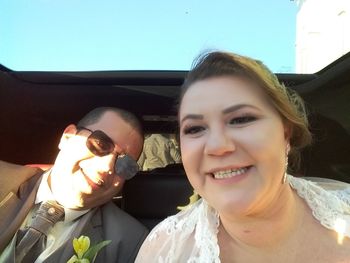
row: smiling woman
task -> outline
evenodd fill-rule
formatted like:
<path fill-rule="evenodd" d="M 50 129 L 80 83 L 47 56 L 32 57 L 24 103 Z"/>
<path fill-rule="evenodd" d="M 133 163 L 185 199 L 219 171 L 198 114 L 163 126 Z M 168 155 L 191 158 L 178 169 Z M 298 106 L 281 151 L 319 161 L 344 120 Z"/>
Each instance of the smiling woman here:
<path fill-rule="evenodd" d="M 349 191 L 350 185 L 335 181 L 313 182 L 287 175 L 289 156 L 294 155 L 311 141 L 302 100 L 295 94 L 289 92 L 261 62 L 239 55 L 221 52 L 213 52 L 200 56 L 184 81 L 179 111 L 181 152 L 183 164 L 188 178 L 194 189 L 202 198 L 184 211 L 166 219 L 153 229 L 140 250 L 136 262 L 180 262 L 297 262 L 301 260 L 307 262 L 345 262 L 350 260 L 350 232 L 348 227 L 339 228 L 339 220 L 346 226 L 350 224 L 347 214 L 350 198 Z M 334 234 L 347 237 L 340 244 Z"/>
<path fill-rule="evenodd" d="M 184 166 L 190 181 L 196 191 L 200 195 L 220 212 L 243 213 L 257 213 L 259 203 L 254 205 L 253 199 L 266 201 L 275 198 L 274 188 L 277 193 L 285 172 L 286 154 L 291 134 L 284 125 L 280 116 L 264 97 L 263 93 L 258 91 L 256 86 L 238 78 L 222 76 L 198 81 L 192 84 L 186 92 L 181 104 L 180 113 L 181 126 L 181 149 Z M 193 113 L 201 118 L 189 118 Z M 247 176 L 253 173 L 257 176 Z"/>

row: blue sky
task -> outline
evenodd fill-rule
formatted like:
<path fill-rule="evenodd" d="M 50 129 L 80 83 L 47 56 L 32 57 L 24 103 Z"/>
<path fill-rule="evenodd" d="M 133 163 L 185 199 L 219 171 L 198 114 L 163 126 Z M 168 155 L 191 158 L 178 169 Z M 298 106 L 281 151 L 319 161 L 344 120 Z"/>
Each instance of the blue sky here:
<path fill-rule="evenodd" d="M 174 1 L 160 0 L 130 0 L 126 1 L 108 0 L 0 0 L 0 64 L 15 70 L 60 70 L 64 71 L 87 70 L 140 70 L 163 69 L 186 70 L 190 68 L 192 61 L 200 52 L 210 49 L 223 49 L 260 59 L 275 72 L 294 72 L 295 64 L 295 33 L 297 6 L 295 2 L 288 0 L 215 0 L 178 0 Z"/>

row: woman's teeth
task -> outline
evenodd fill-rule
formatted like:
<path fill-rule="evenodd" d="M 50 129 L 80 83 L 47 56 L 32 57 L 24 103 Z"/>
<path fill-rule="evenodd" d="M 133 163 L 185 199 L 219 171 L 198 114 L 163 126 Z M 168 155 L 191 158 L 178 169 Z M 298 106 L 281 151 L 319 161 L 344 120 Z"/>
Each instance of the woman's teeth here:
<path fill-rule="evenodd" d="M 244 168 L 235 169 L 231 169 L 223 171 L 221 171 L 213 173 L 215 179 L 224 179 L 229 178 L 245 173 L 248 169 L 248 167 L 244 167 Z"/>

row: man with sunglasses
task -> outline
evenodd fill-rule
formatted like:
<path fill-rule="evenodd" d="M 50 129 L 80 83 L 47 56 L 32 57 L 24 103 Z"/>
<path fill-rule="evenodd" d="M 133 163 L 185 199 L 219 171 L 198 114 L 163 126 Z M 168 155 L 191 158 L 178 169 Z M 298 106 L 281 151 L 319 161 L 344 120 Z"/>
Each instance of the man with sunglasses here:
<path fill-rule="evenodd" d="M 146 228 L 133 218 L 125 213 L 111 202 L 112 198 L 120 192 L 125 181 L 135 175 L 138 170 L 137 161 L 142 151 L 143 141 L 143 135 L 140 123 L 134 115 L 121 109 L 104 107 L 89 112 L 77 125 L 71 124 L 64 131 L 59 144 L 60 151 L 52 168 L 45 173 L 37 169 L 0 162 L 0 255 L 0 262 L 67 262 L 74 254 L 72 243 L 73 238 L 83 235 L 88 236 L 93 244 L 106 240 L 113 241 L 98 254 L 95 262 L 133 262 L 139 248 L 147 233 Z M 18 229 L 27 229 L 32 217 L 38 208 L 39 204 L 52 199 L 64 212 L 63 220 L 54 224 L 46 233 L 44 246 L 35 261 L 22 251 L 18 251 Z"/>

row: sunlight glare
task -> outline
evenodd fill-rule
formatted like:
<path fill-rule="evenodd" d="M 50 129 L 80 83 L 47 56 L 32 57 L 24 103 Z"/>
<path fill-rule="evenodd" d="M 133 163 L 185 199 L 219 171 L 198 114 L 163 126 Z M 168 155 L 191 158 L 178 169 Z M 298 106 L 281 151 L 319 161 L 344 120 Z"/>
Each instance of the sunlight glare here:
<path fill-rule="evenodd" d="M 343 244 L 344 235 L 346 227 L 346 221 L 344 219 L 338 218 L 337 218 L 335 222 L 335 229 L 338 234 L 337 239 L 338 244 L 341 245 Z"/>

